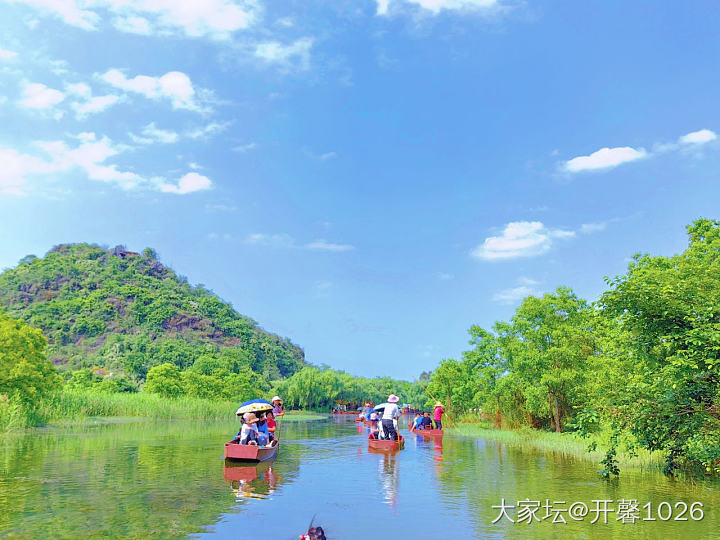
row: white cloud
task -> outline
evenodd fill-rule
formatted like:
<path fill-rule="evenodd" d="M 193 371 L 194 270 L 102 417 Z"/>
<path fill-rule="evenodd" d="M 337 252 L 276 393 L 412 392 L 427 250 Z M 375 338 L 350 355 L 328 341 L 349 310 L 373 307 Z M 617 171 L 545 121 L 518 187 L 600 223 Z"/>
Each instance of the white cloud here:
<path fill-rule="evenodd" d="M 449 273 L 441 272 L 437 274 L 438 279 L 442 280 L 443 281 L 452 280 L 454 277 L 454 275 Z"/>
<path fill-rule="evenodd" d="M 150 99 L 169 99 L 174 109 L 185 109 L 200 112 L 208 110 L 197 102 L 197 94 L 190 79 L 185 73 L 173 71 L 158 77 L 143 75 L 138 75 L 133 78 L 127 78 L 124 73 L 116 69 L 111 69 L 101 76 L 102 80 L 115 87 L 128 92 L 138 93 Z"/>
<path fill-rule="evenodd" d="M 580 228 L 580 232 L 584 234 L 590 234 L 595 232 L 599 232 L 605 230 L 607 226 L 607 222 L 599 222 L 595 223 L 590 223 L 582 224 Z"/>
<path fill-rule="evenodd" d="M 0 175 L 0 188 L 3 192 L 20 194 L 29 176 L 53 174 L 71 171 L 76 168 L 83 169 L 90 179 L 117 183 L 122 187 L 128 189 L 137 185 L 142 179 L 136 173 L 120 171 L 113 165 L 106 164 L 107 159 L 119 153 L 106 137 L 98 141 L 92 133 L 84 133 L 79 136 L 80 144 L 73 148 L 69 147 L 62 141 L 38 141 L 34 143 L 49 159 L 27 154 L 23 154 L 12 148 L 0 148 L 3 165 Z"/>
<path fill-rule="evenodd" d="M 98 14 L 93 11 L 83 8 L 78 0 L 7 0 L 11 3 L 15 3 L 24 4 L 45 13 L 57 16 L 67 24 L 87 30 L 95 30 L 97 24 L 101 18 Z"/>
<path fill-rule="evenodd" d="M 151 122 L 143 128 L 141 132 L 144 137 L 137 136 L 133 134 L 129 134 L 130 138 L 135 142 L 141 144 L 151 144 L 156 142 L 166 144 L 171 144 L 177 142 L 179 139 L 179 134 L 173 131 L 166 130 L 157 128 L 154 122 Z"/>
<path fill-rule="evenodd" d="M 294 240 L 290 235 L 283 233 L 270 234 L 260 233 L 253 233 L 248 235 L 245 239 L 246 243 L 273 246 L 294 246 Z"/>
<path fill-rule="evenodd" d="M 138 16 L 131 16 L 117 17 L 114 21 L 115 28 L 122 32 L 123 32 L 141 35 L 149 35 L 153 33 L 153 29 L 150 23 L 146 18 Z"/>
<path fill-rule="evenodd" d="M 212 187 L 212 181 L 207 177 L 194 172 L 186 174 L 178 180 L 177 184 L 164 183 L 160 184 L 160 190 L 167 193 L 186 194 L 209 189 Z"/>
<path fill-rule="evenodd" d="M 207 125 L 202 127 L 197 128 L 186 133 L 186 136 L 192 139 L 196 139 L 213 136 L 226 130 L 230 123 L 231 122 L 212 122 Z"/>
<path fill-rule="evenodd" d="M 706 129 L 702 129 L 697 131 L 686 134 L 679 138 L 679 143 L 684 144 L 691 144 L 695 145 L 704 144 L 711 141 L 715 140 L 717 136 L 713 131 Z"/>
<path fill-rule="evenodd" d="M 91 97 L 92 93 L 90 86 L 84 83 L 69 83 L 65 85 L 65 87 L 68 93 L 73 95 L 87 98 Z"/>
<path fill-rule="evenodd" d="M 319 239 L 304 245 L 297 245 L 293 237 L 287 234 L 283 233 L 268 234 L 264 233 L 254 233 L 248 235 L 245 239 L 245 243 L 264 245 L 277 247 L 298 248 L 319 251 L 342 252 L 353 250 L 354 246 L 347 244 L 342 244 L 330 243 L 322 239 Z"/>
<path fill-rule="evenodd" d="M 330 243 L 321 238 L 310 243 L 305 246 L 307 249 L 316 250 L 336 252 L 341 252 L 353 250 L 354 246 L 347 244 L 342 244 Z"/>
<path fill-rule="evenodd" d="M 399 3 L 404 2 L 415 5 L 436 15 L 444 10 L 453 11 L 475 11 L 492 9 L 499 6 L 498 0 L 393 0 L 393 3 Z M 376 15 L 385 15 L 389 12 L 390 0 L 375 0 L 377 6 Z"/>
<path fill-rule="evenodd" d="M 572 173 L 613 168 L 619 165 L 647 157 L 648 153 L 642 148 L 637 149 L 630 147 L 621 147 L 609 148 L 605 147 L 587 156 L 579 156 L 569 160 L 563 164 L 563 170 Z"/>
<path fill-rule="evenodd" d="M 542 222 L 521 222 L 509 222 L 504 228 L 501 236 L 495 236 L 487 237 L 482 244 L 472 250 L 471 255 L 477 259 L 494 260 L 536 256 L 546 253 L 552 246 L 553 240 L 573 237 L 575 232 L 546 228 Z"/>
<path fill-rule="evenodd" d="M 90 97 L 87 101 L 81 102 L 76 102 L 71 105 L 74 110 L 78 119 L 83 119 L 92 114 L 96 114 L 103 111 L 112 106 L 120 101 L 120 97 L 115 95 L 107 95 L 103 96 Z"/>
<path fill-rule="evenodd" d="M 540 293 L 534 289 L 524 285 L 499 291 L 492 296 L 493 301 L 504 304 L 514 304 L 523 299 L 529 296 L 536 296 Z"/>
<path fill-rule="evenodd" d="M 276 64 L 286 68 L 295 67 L 302 70 L 307 70 L 310 66 L 310 52 L 314 42 L 313 38 L 303 37 L 288 45 L 285 45 L 277 41 L 258 43 L 255 48 L 254 55 L 269 64 Z"/>
<path fill-rule="evenodd" d="M 247 28 L 259 19 L 260 9 L 256 1 L 252 0 L 94 0 L 8 0 L 11 2 L 24 4 L 46 14 L 57 16 L 68 24 L 88 30 L 96 30 L 103 18 L 100 13 L 105 10 L 118 16 L 114 21 L 116 28 L 121 31 L 133 33 L 146 33 L 155 30 L 164 34 L 171 33 L 180 33 L 193 37 L 210 37 L 214 39 L 228 39 L 233 32 Z"/>
<path fill-rule="evenodd" d="M 387 14 L 389 8 L 389 4 L 390 0 L 376 0 L 377 7 L 376 10 L 376 15 L 383 15 Z"/>
<path fill-rule="evenodd" d="M 63 92 L 46 86 L 40 83 L 30 83 L 24 80 L 23 85 L 23 96 L 19 103 L 23 107 L 35 109 L 47 109 L 53 107 L 63 101 L 66 96 Z"/>
<path fill-rule="evenodd" d="M 232 150 L 237 152 L 244 153 L 254 149 L 258 146 L 255 142 L 253 142 L 243 145 L 239 145 L 232 148 Z"/>
<path fill-rule="evenodd" d="M 24 195 L 27 176 L 52 172 L 53 168 L 52 164 L 45 161 L 35 156 L 21 153 L 14 149 L 0 147 L 0 162 L 2 165 L 0 168 L 0 194 L 13 195 Z"/>
<path fill-rule="evenodd" d="M 92 114 L 96 114 L 101 112 L 121 101 L 121 97 L 116 95 L 109 95 L 92 97 L 92 88 L 85 83 L 66 83 L 65 88 L 68 94 L 72 96 L 76 96 L 77 101 L 73 102 L 71 106 L 75 112 L 77 118 L 81 120 Z"/>
<path fill-rule="evenodd" d="M 336 152 L 330 152 L 324 153 L 318 156 L 318 159 L 322 161 L 327 161 L 333 159 L 337 156 Z"/>
<path fill-rule="evenodd" d="M 10 61 L 15 59 L 18 55 L 18 54 L 19 53 L 1 48 L 0 49 L 0 61 Z"/>
<path fill-rule="evenodd" d="M 99 138 L 92 132 L 84 132 L 72 137 L 79 143 L 72 146 L 61 140 L 49 141 L 37 141 L 32 144 L 43 152 L 43 157 L 20 152 L 15 149 L 0 147 L 0 162 L 3 166 L 0 170 L 0 193 L 23 194 L 29 176 L 65 173 L 78 169 L 83 170 L 89 179 L 104 182 L 114 183 L 124 189 L 131 189 L 145 187 L 171 193 L 184 194 L 208 188 L 212 185 L 210 179 L 196 173 L 189 173 L 179 179 L 177 183 L 170 183 L 159 177 L 146 178 L 134 172 L 120 170 L 116 164 L 108 163 L 109 159 L 121 153 L 127 147 L 115 146 L 108 137 Z"/>

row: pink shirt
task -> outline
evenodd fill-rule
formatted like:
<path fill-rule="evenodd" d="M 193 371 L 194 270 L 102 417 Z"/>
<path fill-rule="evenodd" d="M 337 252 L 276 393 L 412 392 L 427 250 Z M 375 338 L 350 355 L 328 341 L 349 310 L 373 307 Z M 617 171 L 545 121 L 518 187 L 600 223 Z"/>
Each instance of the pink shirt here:
<path fill-rule="evenodd" d="M 442 419 L 442 415 L 444 411 L 441 406 L 440 408 L 439 406 L 434 408 L 434 420 L 437 421 L 441 421 Z"/>

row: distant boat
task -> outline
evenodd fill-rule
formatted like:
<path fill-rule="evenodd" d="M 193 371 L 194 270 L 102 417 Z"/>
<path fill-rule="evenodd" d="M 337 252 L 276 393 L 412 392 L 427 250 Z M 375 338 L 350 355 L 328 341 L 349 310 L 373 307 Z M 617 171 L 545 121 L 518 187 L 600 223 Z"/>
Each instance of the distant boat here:
<path fill-rule="evenodd" d="M 390 440 L 380 439 L 374 438 L 372 435 L 368 437 L 368 446 L 369 450 L 372 450 L 384 452 L 391 452 L 404 449 L 405 439 L 400 435 L 398 435 L 398 440 Z"/>
<path fill-rule="evenodd" d="M 270 460 L 275 458 L 279 450 L 279 440 L 272 446 L 267 446 L 263 447 L 255 445 L 246 445 L 233 442 L 225 443 L 225 459 L 233 461 L 246 462 L 261 462 Z"/>

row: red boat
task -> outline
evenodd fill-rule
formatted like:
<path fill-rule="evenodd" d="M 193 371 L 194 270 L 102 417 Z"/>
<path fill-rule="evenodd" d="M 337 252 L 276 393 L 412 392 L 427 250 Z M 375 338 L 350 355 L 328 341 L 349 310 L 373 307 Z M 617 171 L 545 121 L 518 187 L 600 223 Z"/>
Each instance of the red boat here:
<path fill-rule="evenodd" d="M 225 443 L 225 459 L 244 462 L 261 462 L 270 460 L 275 458 L 279 449 L 279 442 L 275 441 L 274 445 L 262 447 L 254 445 L 245 445 L 232 442 Z"/>
<path fill-rule="evenodd" d="M 423 436 L 441 436 L 444 434 L 444 430 L 436 429 L 425 429 L 423 430 L 416 430 L 412 431 L 412 433 Z"/>
<path fill-rule="evenodd" d="M 371 434 L 368 438 L 368 449 L 373 450 L 387 452 L 391 452 L 404 449 L 405 439 L 400 435 L 398 435 L 398 440 L 383 440 L 375 438 Z"/>

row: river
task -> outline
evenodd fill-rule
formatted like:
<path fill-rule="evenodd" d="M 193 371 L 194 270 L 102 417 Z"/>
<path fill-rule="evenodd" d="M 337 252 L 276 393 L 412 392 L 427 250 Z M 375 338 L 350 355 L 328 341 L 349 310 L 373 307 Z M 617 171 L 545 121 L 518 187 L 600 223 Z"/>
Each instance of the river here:
<path fill-rule="evenodd" d="M 369 454 L 365 431 L 346 417 L 324 421 L 283 423 L 280 454 L 274 463 L 240 467 L 227 466 L 222 458 L 222 444 L 236 427 L 233 423 L 188 421 L 155 422 L 131 420 L 66 427 L 53 427 L 0 437 L 0 538 L 179 537 L 290 540 L 306 530 L 313 516 L 333 540 L 378 539 L 562 538 L 720 538 L 720 482 L 671 480 L 654 471 L 624 470 L 618 480 L 607 482 L 598 478 L 596 464 L 481 439 L 467 438 L 448 433 L 441 439 L 424 440 L 405 431 L 407 448 L 393 455 Z M 542 506 L 533 514 L 546 520 L 519 523 L 518 500 L 525 507 Z M 689 506 L 700 501 L 704 516 L 700 521 L 697 507 L 691 517 Z M 504 498 L 507 516 L 493 523 L 499 514 Z M 638 520 L 631 504 L 620 500 L 638 502 Z M 574 504 L 575 520 L 567 512 Z M 621 504 L 629 509 L 618 514 Z"/>

